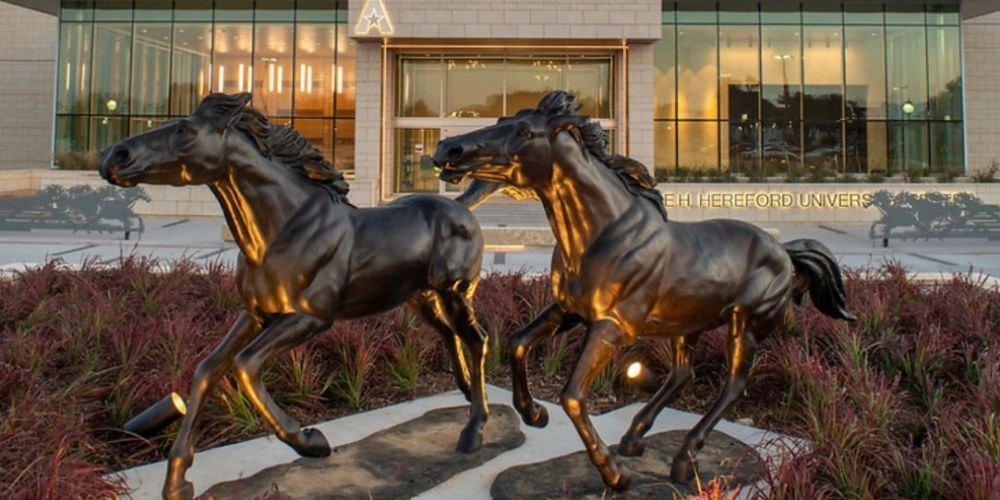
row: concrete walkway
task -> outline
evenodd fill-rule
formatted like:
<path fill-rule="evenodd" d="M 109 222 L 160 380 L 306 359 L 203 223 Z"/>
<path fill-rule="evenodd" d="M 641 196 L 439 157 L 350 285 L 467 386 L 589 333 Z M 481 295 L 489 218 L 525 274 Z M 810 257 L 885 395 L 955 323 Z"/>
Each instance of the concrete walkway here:
<path fill-rule="evenodd" d="M 512 466 L 538 462 L 582 450 L 582 442 L 562 408 L 551 403 L 541 402 L 549 410 L 550 422 L 544 430 L 521 425 L 527 441 L 522 446 L 503 454 L 479 467 L 461 473 L 416 498 L 429 500 L 461 500 L 488 499 L 490 487 L 497 474 Z M 296 460 L 298 456 L 287 446 L 270 435 L 236 444 L 196 452 L 194 464 L 186 477 L 195 484 L 196 496 L 214 484 L 251 475 L 267 467 Z M 332 447 L 340 446 L 360 439 L 370 434 L 420 416 L 430 409 L 468 405 L 458 390 L 363 413 L 348 416 L 312 426 L 322 430 Z M 715 428 L 757 449 L 765 459 L 778 453 L 781 446 L 792 446 L 796 444 L 791 438 L 727 421 L 721 421 Z M 166 462 L 162 461 L 126 470 L 121 473 L 132 491 L 135 500 L 159 499 L 166 470 Z M 617 443 L 641 405 L 637 403 L 593 418 L 596 429 L 608 443 Z M 663 411 L 650 433 L 679 429 L 687 431 L 700 419 L 699 415 L 668 409 Z M 492 403 L 511 404 L 512 395 L 509 391 L 488 385 L 488 397 Z"/>

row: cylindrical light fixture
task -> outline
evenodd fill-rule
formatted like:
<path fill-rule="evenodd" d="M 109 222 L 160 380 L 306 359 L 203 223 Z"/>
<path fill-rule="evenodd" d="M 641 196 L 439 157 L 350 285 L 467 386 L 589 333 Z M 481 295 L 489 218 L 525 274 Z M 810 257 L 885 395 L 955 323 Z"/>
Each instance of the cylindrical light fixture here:
<path fill-rule="evenodd" d="M 187 409 L 182 397 L 175 392 L 171 393 L 127 422 L 124 427 L 125 431 L 144 437 L 151 437 L 185 415 Z"/>
<path fill-rule="evenodd" d="M 628 384 L 633 386 L 644 392 L 651 393 L 655 392 L 660 387 L 660 382 L 654 373 L 643 365 L 640 361 L 633 361 L 627 368 L 625 372 L 625 377 Z"/>

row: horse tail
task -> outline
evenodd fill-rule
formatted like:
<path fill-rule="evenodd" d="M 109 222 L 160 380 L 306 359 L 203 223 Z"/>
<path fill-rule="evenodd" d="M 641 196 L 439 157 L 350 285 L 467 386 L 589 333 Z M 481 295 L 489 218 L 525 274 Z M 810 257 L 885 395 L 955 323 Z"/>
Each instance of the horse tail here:
<path fill-rule="evenodd" d="M 474 179 L 467 190 L 457 197 L 456 200 L 470 210 L 474 209 L 503 186 L 501 183 L 485 181 L 477 179 Z"/>
<path fill-rule="evenodd" d="M 840 268 L 831 251 L 820 242 L 812 239 L 799 239 L 782 244 L 793 263 L 796 273 L 793 288 L 793 298 L 797 304 L 801 304 L 805 293 L 808 291 L 813 303 L 819 311 L 830 317 L 850 321 L 856 321 L 857 317 L 847 309 L 845 291 Z"/>

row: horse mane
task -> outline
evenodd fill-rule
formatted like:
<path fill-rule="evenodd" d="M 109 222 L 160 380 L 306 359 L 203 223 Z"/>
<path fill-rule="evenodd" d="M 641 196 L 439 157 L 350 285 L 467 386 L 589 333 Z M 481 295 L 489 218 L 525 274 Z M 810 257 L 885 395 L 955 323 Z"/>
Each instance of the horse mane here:
<path fill-rule="evenodd" d="M 598 121 L 592 120 L 587 116 L 575 114 L 581 105 L 575 101 L 575 96 L 564 91 L 557 91 L 544 96 L 536 109 L 551 122 L 555 121 L 563 126 L 572 125 L 579 132 L 576 136 L 588 152 L 616 174 L 623 183 L 629 193 L 635 196 L 647 199 L 654 204 L 665 220 L 668 218 L 662 194 L 656 187 L 656 181 L 649 173 L 648 168 L 637 160 L 621 155 L 609 153 L 609 136 Z"/>
<path fill-rule="evenodd" d="M 210 106 L 215 109 L 238 109 L 237 113 L 230 122 L 230 126 L 248 135 L 256 144 L 261 153 L 269 159 L 275 161 L 330 191 L 332 200 L 352 206 L 347 197 L 350 188 L 342 173 L 335 169 L 324 157 L 321 152 L 296 130 L 289 126 L 272 124 L 264 114 L 252 107 L 240 105 L 240 95 L 212 94 L 204 99 L 201 106 Z"/>

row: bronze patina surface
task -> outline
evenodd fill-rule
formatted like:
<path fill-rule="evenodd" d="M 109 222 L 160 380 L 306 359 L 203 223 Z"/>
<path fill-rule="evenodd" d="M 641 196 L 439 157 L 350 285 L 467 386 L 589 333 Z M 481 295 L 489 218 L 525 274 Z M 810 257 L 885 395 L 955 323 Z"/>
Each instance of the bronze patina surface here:
<path fill-rule="evenodd" d="M 191 498 L 193 491 L 184 474 L 193 461 L 192 430 L 202 405 L 223 374 L 234 368 L 237 382 L 278 438 L 305 457 L 323 457 L 331 453 L 326 438 L 316 430 L 303 428 L 276 404 L 260 380 L 265 362 L 328 329 L 335 320 L 359 318 L 407 303 L 441 334 L 453 360 L 457 385 L 472 403 L 470 418 L 458 441 L 457 450 L 469 453 L 479 448 L 487 415 L 484 375 L 486 333 L 476 322 L 471 301 L 480 273 L 484 239 L 477 221 L 462 202 L 431 195 L 409 195 L 380 208 L 357 209 L 347 201 L 348 186 L 342 177 L 305 138 L 289 127 L 273 125 L 260 113 L 249 107 L 250 94 L 207 96 L 193 114 L 115 144 L 102 153 L 100 173 L 109 182 L 126 188 L 138 184 L 207 185 L 217 198 L 241 252 L 237 269 L 237 285 L 246 307 L 229 332 L 196 369 L 188 397 L 188 409 L 170 454 L 164 497 Z"/>
<path fill-rule="evenodd" d="M 220 499 L 245 498 L 342 499 L 407 499 L 427 491 L 457 474 L 477 467 L 501 454 L 523 444 L 525 437 L 519 427 L 518 415 L 509 407 L 504 405 L 490 405 L 491 413 L 490 425 L 484 431 L 483 446 L 473 454 L 456 455 L 450 444 L 451 436 L 460 429 L 459 423 L 466 408 L 448 408 L 432 410 L 420 417 L 370 435 L 359 441 L 336 447 L 328 458 L 303 458 L 291 463 L 271 467 L 249 477 L 212 486 L 202 497 Z"/>
<path fill-rule="evenodd" d="M 531 191 L 542 203 L 557 241 L 551 264 L 551 286 L 555 302 L 511 339 L 511 356 L 514 403 L 526 424 L 542 427 L 549 421 L 545 409 L 533 401 L 527 383 L 526 356 L 539 341 L 583 323 L 588 330 L 583 350 L 561 396 L 562 406 L 573 422 L 605 484 L 621 491 L 629 487 L 629 475 L 618 466 L 589 420 L 586 409 L 588 389 L 619 349 L 643 337 L 670 338 L 674 354 L 672 375 L 636 417 L 621 442 L 619 454 L 636 456 L 644 451 L 641 440 L 662 408 L 673 399 L 692 374 L 692 349 L 700 333 L 728 323 L 728 377 L 713 406 L 689 434 L 673 458 L 671 478 L 683 484 L 694 478 L 694 455 L 702 447 L 709 432 L 744 391 L 758 343 L 780 325 L 789 302 L 808 292 L 819 311 L 838 319 L 854 320 L 847 308 L 840 270 L 831 252 L 816 240 L 798 240 L 782 245 L 760 228 L 734 220 L 713 220 L 697 223 L 668 222 L 661 195 L 645 167 L 633 160 L 608 153 L 608 137 L 597 122 L 575 114 L 579 106 L 570 94 L 560 91 L 543 97 L 536 109 L 523 110 L 493 126 L 440 141 L 434 158 L 443 179 L 455 182 L 467 176 L 484 182 L 469 190 L 486 196 L 499 183 Z"/>

